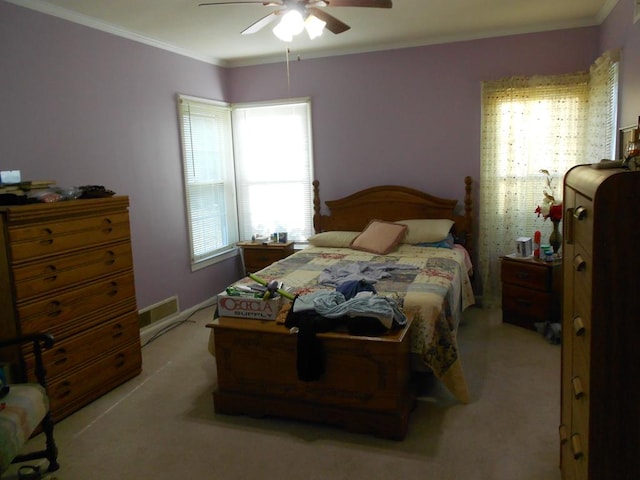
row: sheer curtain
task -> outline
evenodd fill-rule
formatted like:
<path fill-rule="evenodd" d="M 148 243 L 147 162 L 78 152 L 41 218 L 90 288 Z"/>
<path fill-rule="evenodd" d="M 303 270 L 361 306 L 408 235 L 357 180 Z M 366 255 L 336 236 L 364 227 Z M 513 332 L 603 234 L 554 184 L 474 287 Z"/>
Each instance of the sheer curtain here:
<path fill-rule="evenodd" d="M 551 174 L 553 193 L 556 199 L 562 199 L 562 178 L 568 169 L 576 164 L 595 162 L 603 158 L 611 158 L 611 143 L 614 137 L 615 107 L 611 108 L 612 96 L 606 94 L 611 69 L 617 58 L 612 55 L 604 55 L 590 72 L 553 76 L 517 77 L 482 83 L 482 131 L 480 188 L 479 244 L 478 268 L 483 290 L 483 305 L 498 306 L 500 295 L 500 256 L 515 252 L 515 238 L 522 236 L 532 237 L 536 230 L 541 231 L 544 244 L 552 229 L 552 223 L 533 213 L 543 198 L 546 176 L 539 171 L 545 169 Z M 592 75 L 594 69 L 601 72 L 605 64 L 608 75 Z M 590 95 L 600 100 L 591 102 Z"/>

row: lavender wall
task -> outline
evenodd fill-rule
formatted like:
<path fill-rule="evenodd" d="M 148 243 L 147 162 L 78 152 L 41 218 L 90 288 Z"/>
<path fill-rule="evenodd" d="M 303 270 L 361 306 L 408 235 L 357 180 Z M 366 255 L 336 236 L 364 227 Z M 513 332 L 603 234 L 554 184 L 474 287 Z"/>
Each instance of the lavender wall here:
<path fill-rule="evenodd" d="M 0 1 L 0 169 L 21 169 L 24 179 L 52 179 L 62 186 L 101 184 L 119 193 L 130 195 L 132 236 L 138 306 L 142 308 L 176 294 L 183 309 L 208 299 L 223 289 L 231 279 L 240 275 L 240 265 L 236 259 L 194 273 L 190 272 L 175 95 L 179 92 L 217 99 L 225 99 L 226 70 L 6 3 Z"/>
<path fill-rule="evenodd" d="M 601 27 L 601 51 L 621 48 L 619 107 L 619 113 L 618 117 L 620 127 L 626 127 L 637 123 L 640 112 L 640 21 L 633 23 L 635 0 L 620 0 Z"/>
<path fill-rule="evenodd" d="M 364 187 L 379 184 L 403 184 L 444 196 L 462 198 L 464 194 L 463 176 L 472 175 L 478 188 L 481 111 L 481 81 L 516 75 L 563 73 L 587 69 L 598 54 L 598 29 L 594 27 L 539 34 L 533 34 L 364 54 L 296 61 L 290 64 L 291 96 L 311 96 L 313 104 L 314 149 L 316 178 L 321 182 L 321 198 L 330 200 Z M 230 95 L 234 102 L 287 97 L 286 64 L 234 68 L 230 73 Z"/>
<path fill-rule="evenodd" d="M 463 197 L 462 177 L 471 174 L 478 189 L 480 129 L 480 81 L 513 75 L 563 73 L 587 68 L 607 43 L 637 44 L 637 24 L 618 39 L 620 11 L 632 7 L 632 0 L 621 0 L 605 26 L 364 54 L 291 62 L 291 89 L 288 93 L 285 63 L 230 69 L 223 69 L 2 2 L 0 6 L 0 169 L 21 169 L 25 178 L 54 179 L 61 185 L 102 184 L 130 197 L 137 298 L 140 309 L 177 293 L 182 310 L 208 299 L 241 274 L 238 258 L 192 273 L 189 268 L 175 95 L 181 93 L 238 102 L 310 95 L 313 101 L 315 167 L 324 199 L 336 198 L 366 186 L 391 183 L 409 185 L 441 195 Z M 636 115 L 638 88 L 629 83 L 638 78 L 637 54 L 623 72 L 623 97 L 631 100 L 626 122 Z"/>

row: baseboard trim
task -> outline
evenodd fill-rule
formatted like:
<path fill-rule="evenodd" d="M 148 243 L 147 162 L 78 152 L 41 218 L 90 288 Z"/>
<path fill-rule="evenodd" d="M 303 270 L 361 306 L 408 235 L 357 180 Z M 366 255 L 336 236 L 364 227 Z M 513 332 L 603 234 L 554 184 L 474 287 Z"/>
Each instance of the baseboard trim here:
<path fill-rule="evenodd" d="M 176 314 L 155 322 L 140 329 L 140 335 L 141 343 L 143 346 L 152 338 L 158 334 L 163 330 L 169 328 L 172 324 L 182 322 L 186 320 L 197 311 L 215 305 L 217 301 L 217 296 L 213 297 Z"/>

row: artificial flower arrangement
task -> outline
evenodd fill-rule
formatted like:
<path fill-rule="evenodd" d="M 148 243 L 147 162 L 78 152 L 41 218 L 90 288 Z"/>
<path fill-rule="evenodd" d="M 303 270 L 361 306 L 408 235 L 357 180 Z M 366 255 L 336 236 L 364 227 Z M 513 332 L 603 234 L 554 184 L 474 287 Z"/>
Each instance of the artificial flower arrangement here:
<path fill-rule="evenodd" d="M 552 177 L 548 170 L 542 169 L 538 171 L 546 176 L 546 185 L 543 191 L 544 198 L 541 205 L 538 205 L 535 211 L 539 217 L 542 215 L 546 221 L 547 218 L 554 222 L 558 222 L 562 220 L 562 202 L 558 202 L 554 196 L 553 193 Z"/>

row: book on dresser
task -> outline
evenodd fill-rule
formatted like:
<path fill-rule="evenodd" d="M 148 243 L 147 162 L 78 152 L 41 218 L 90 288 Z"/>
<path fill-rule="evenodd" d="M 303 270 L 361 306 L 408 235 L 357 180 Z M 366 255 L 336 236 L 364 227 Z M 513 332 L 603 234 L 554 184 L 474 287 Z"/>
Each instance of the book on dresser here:
<path fill-rule="evenodd" d="M 640 336 L 640 295 L 637 288 L 640 269 L 640 253 L 637 236 L 640 231 L 640 172 L 621 169 L 597 169 L 587 165 L 573 167 L 565 176 L 564 184 L 563 269 L 563 301 L 560 440 L 561 468 L 563 480 L 598 480 L 603 479 L 630 480 L 640 478 L 640 387 L 637 380 L 640 376 L 640 349 L 637 344 Z"/>
<path fill-rule="evenodd" d="M 60 420 L 141 372 L 141 353 L 133 269 L 128 208 L 130 200 L 125 195 L 111 198 L 69 201 L 0 207 L 0 304 L 2 311 L 0 318 L 0 338 L 41 331 L 51 333 L 55 339 L 55 346 L 43 353 L 48 379 L 48 391 L 54 421 Z M 12 373 L 17 380 L 32 380 L 23 373 L 32 371 L 33 353 L 28 350 L 15 350 L 0 360 L 11 365 Z"/>

